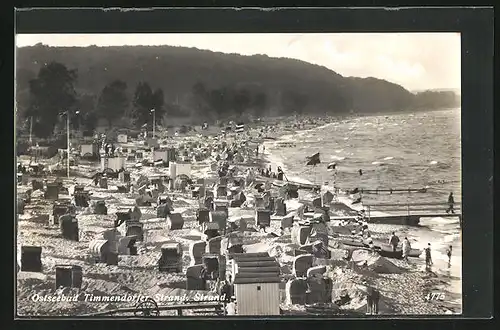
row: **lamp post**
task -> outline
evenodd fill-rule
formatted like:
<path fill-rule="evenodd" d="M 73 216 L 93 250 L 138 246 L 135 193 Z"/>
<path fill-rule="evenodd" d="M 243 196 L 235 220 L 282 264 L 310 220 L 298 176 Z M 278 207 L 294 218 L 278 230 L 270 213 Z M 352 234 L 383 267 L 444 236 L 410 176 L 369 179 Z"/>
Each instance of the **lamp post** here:
<path fill-rule="evenodd" d="M 153 136 L 153 140 L 155 137 L 155 109 L 151 109 L 150 112 L 152 113 L 153 117 L 153 126 L 152 130 Z"/>
<path fill-rule="evenodd" d="M 70 120 L 69 111 L 67 111 L 65 112 L 67 119 L 67 177 L 70 178 L 70 158 L 69 160 L 70 154 Z M 79 114 L 79 111 L 77 111 L 76 110 L 75 115 Z"/>
<path fill-rule="evenodd" d="M 67 123 L 67 174 L 68 180 L 70 177 L 70 164 L 69 160 L 70 150 L 70 124 L 69 115 L 69 111 L 66 111 Z"/>

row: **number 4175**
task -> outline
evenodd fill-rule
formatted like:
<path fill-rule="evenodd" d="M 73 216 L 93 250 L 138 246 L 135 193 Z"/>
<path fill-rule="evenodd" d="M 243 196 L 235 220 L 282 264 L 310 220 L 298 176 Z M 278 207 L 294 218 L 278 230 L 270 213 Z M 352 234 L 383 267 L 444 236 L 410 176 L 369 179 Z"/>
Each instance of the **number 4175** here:
<path fill-rule="evenodd" d="M 431 301 L 440 300 L 444 300 L 445 298 L 445 294 L 441 292 L 430 292 L 432 293 L 428 293 L 425 297 L 426 300 Z"/>

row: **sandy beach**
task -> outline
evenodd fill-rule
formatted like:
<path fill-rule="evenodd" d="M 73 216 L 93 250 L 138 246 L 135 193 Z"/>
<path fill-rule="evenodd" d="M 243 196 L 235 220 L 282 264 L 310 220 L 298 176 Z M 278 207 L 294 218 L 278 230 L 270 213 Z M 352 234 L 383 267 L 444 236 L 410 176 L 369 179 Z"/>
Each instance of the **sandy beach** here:
<path fill-rule="evenodd" d="M 91 201 L 105 201 L 108 210 L 107 215 L 92 214 L 91 208 L 78 208 L 77 215 L 80 237 L 78 242 L 66 240 L 60 237 L 58 228 L 37 215 L 52 214 L 52 204 L 43 198 L 41 191 L 32 191 L 30 202 L 17 220 L 17 257 L 20 264 L 21 246 L 42 246 L 42 272 L 17 272 L 17 313 L 21 316 L 86 315 L 96 312 L 134 306 L 134 302 L 104 303 L 89 301 L 88 297 L 101 295 L 184 296 L 193 297 L 197 294 L 217 295 L 209 291 L 186 290 L 186 270 L 190 262 L 189 245 L 204 238 L 195 217 L 200 201 L 188 190 L 171 189 L 164 192 L 171 198 L 175 212 L 180 213 L 184 221 L 183 229 L 171 230 L 166 220 L 158 217 L 154 206 L 139 206 L 144 230 L 144 240 L 137 243 L 137 256 L 120 255 L 118 265 L 95 264 L 89 254 L 89 243 L 101 235 L 103 231 L 112 229 L 116 211 L 124 207 L 133 207 L 138 193 L 137 188 L 127 193 L 120 192 L 118 188 L 122 183 L 117 179 L 110 179 L 108 189 L 93 185 L 91 177 L 98 168 L 98 164 L 81 160 L 71 169 L 75 176 L 69 179 L 60 176 L 64 188 L 76 184 L 83 185 L 91 194 Z M 387 258 L 364 249 L 343 246 L 342 242 L 350 238 L 350 234 L 334 232 L 331 227 L 342 227 L 339 223 L 331 221 L 327 223 L 331 258 L 315 258 L 314 265 L 326 265 L 325 276 L 333 280 L 332 302 L 347 294 L 350 302 L 329 308 L 337 315 L 365 315 L 366 298 L 360 286 L 369 285 L 381 292 L 380 315 L 433 315 L 461 313 L 461 251 L 453 255 L 450 268 L 442 251 L 444 246 L 433 246 L 433 266 L 431 271 L 425 271 L 423 256 L 409 258 L 409 262 L 393 258 Z M 234 178 L 245 178 L 246 170 L 271 166 L 274 172 L 278 166 L 286 167 L 271 151 L 281 137 L 285 136 L 283 148 L 292 140 L 288 137 L 296 132 L 318 129 L 335 121 L 335 118 L 269 118 L 264 122 L 246 125 L 243 137 L 232 133 L 222 138 L 219 127 L 176 135 L 159 132 L 161 145 L 187 151 L 186 161 L 191 161 L 191 179 L 204 178 L 207 188 L 217 182 L 217 162 L 210 156 L 200 161 L 188 159 L 190 153 L 207 147 L 214 155 L 223 142 L 236 145 L 243 161 L 234 161 Z M 267 252 L 279 262 L 281 273 L 280 295 L 283 314 L 305 315 L 310 314 L 304 306 L 290 304 L 286 301 L 285 282 L 292 278 L 293 251 L 301 246 L 293 243 L 290 231 L 280 234 L 281 218 L 273 216 L 265 233 L 252 228 L 240 234 L 246 253 Z M 410 236 L 413 248 L 422 249 L 433 237 L 428 228 L 377 224 L 367 224 L 373 240 L 386 242 L 393 231 L 400 237 Z M 156 265 L 162 244 L 171 241 L 179 242 L 183 249 L 183 268 L 181 273 L 158 272 Z M 55 266 L 62 264 L 81 265 L 83 272 L 82 288 L 54 288 Z M 240 207 L 229 207 L 228 219 L 254 218 L 256 190 L 251 184 L 240 189 L 246 196 L 246 202 Z M 136 162 L 127 162 L 133 185 L 138 178 L 170 174 L 167 167 L 136 166 Z M 312 201 L 316 196 L 310 192 L 299 191 L 299 198 L 286 200 L 287 213 L 295 213 L 301 204 L 298 200 Z M 346 261 L 343 257 L 345 249 L 364 251 L 368 255 L 367 264 Z M 76 301 L 40 301 L 42 296 L 75 296 Z M 132 141 L 121 146 L 130 149 L 146 149 L 140 141 Z M 344 216 L 345 212 L 331 205 L 329 216 Z M 29 184 L 17 184 L 18 197 L 28 189 Z M 72 199 L 68 193 L 60 193 L 59 199 Z M 21 156 L 18 161 L 27 163 L 28 157 Z M 300 180 L 297 176 L 288 175 L 288 180 Z M 175 311 L 167 311 L 161 315 L 176 315 Z M 271 187 L 272 195 L 276 195 L 278 188 Z M 146 150 L 143 158 L 151 158 Z M 57 178 L 53 176 L 45 178 L 49 181 Z M 183 315 L 194 315 L 187 310 Z"/>

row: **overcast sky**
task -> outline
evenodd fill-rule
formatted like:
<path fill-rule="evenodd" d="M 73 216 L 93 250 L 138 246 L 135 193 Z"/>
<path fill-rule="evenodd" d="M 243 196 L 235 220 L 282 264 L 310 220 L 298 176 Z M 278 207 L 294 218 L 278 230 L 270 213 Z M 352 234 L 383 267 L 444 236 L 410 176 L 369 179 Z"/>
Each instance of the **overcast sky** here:
<path fill-rule="evenodd" d="M 410 90 L 445 88 L 460 89 L 461 70 L 460 35 L 456 33 L 379 33 L 373 34 L 363 33 L 351 34 L 38 34 L 20 34 L 16 36 L 16 45 L 20 47 L 34 45 L 40 42 L 50 46 L 81 46 L 166 45 L 192 47 L 227 53 L 236 53 L 244 55 L 265 54 L 271 57 L 284 57 L 293 58 L 324 66 L 344 76 L 373 77 L 384 79 L 401 85 Z"/>

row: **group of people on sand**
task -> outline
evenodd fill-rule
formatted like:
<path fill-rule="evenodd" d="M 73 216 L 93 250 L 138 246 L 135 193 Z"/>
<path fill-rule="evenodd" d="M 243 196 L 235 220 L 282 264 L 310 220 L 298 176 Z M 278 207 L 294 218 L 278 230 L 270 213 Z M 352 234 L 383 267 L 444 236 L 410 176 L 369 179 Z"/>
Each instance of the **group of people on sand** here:
<path fill-rule="evenodd" d="M 365 279 L 361 284 L 363 284 L 361 288 L 366 295 L 366 304 L 367 308 L 366 313 L 368 315 L 379 314 L 379 303 L 381 295 L 379 291 L 368 284 Z M 430 271 L 433 264 L 431 254 L 431 245 L 429 242 L 427 246 L 424 250 L 425 255 L 425 259 L 426 271 Z M 410 253 L 411 249 L 411 245 L 407 237 L 404 237 L 402 244 L 402 255 L 404 260 L 408 261 L 408 257 Z M 392 247 L 393 251 L 395 252 L 400 242 L 399 238 L 394 231 L 389 239 L 389 243 Z M 452 247 L 451 244 L 446 251 L 446 254 L 448 258 L 448 267 L 452 266 L 451 265 Z"/>
<path fill-rule="evenodd" d="M 271 165 L 270 165 L 266 168 L 260 168 L 259 170 L 259 174 L 264 177 L 271 178 L 279 180 L 283 180 L 284 178 L 284 173 L 281 167 L 279 165 L 277 168 L 277 172 L 273 172 L 272 169 Z"/>
<path fill-rule="evenodd" d="M 404 237 L 402 244 L 402 256 L 405 261 L 408 262 L 408 258 L 412 248 L 410 243 L 407 237 Z M 424 249 L 426 270 L 430 271 L 431 267 L 433 264 L 431 253 L 431 243 L 428 243 L 427 247 Z M 395 253 L 400 242 L 399 237 L 393 232 L 389 239 L 389 243 L 392 247 L 392 251 Z M 446 254 L 448 258 L 448 267 L 451 267 L 452 245 L 449 245 L 446 251 Z"/>

